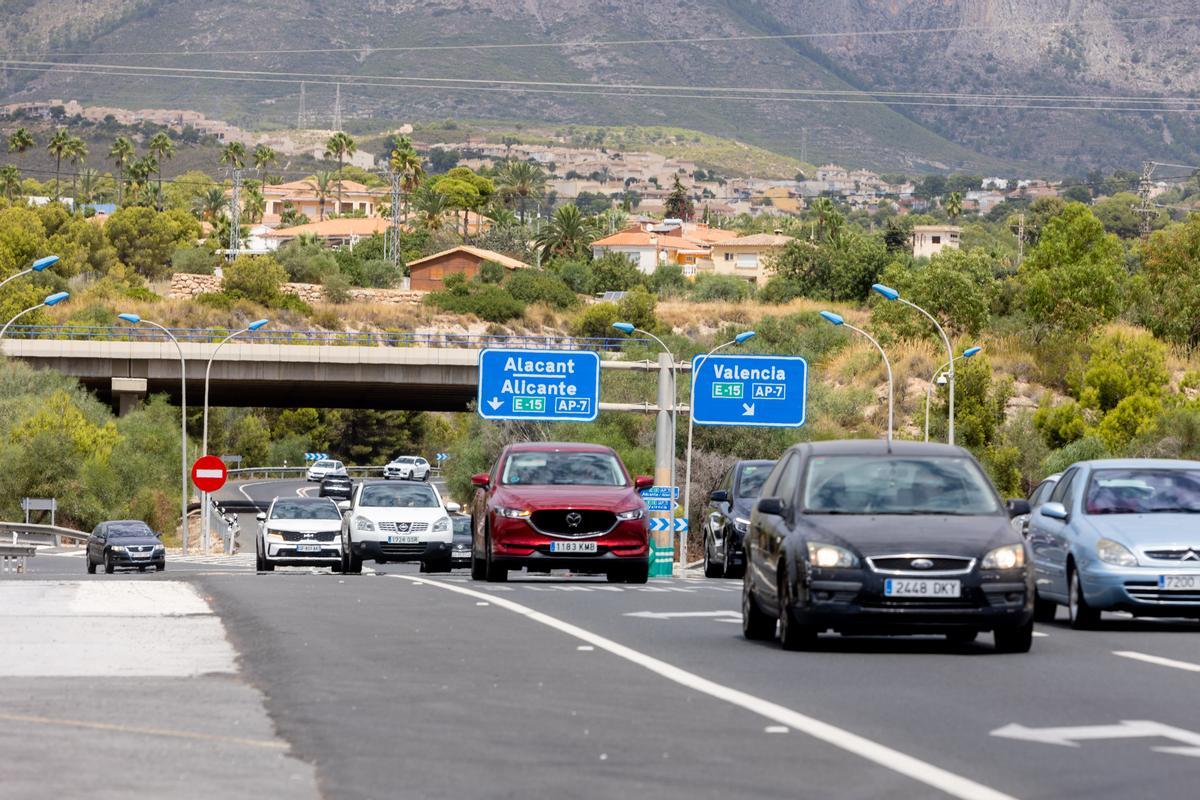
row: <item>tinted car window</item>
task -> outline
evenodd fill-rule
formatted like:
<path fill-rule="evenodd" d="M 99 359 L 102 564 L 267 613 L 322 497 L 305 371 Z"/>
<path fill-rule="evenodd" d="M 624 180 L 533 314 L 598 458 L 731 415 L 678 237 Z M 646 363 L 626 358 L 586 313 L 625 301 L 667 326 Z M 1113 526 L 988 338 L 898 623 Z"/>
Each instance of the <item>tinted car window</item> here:
<path fill-rule="evenodd" d="M 471 521 L 469 517 L 453 517 L 453 530 L 455 534 L 468 535 L 471 533 Z"/>
<path fill-rule="evenodd" d="M 789 504 L 793 501 L 799 478 L 801 458 L 795 454 L 791 454 L 779 475 L 773 489 L 773 495 L 780 498 Z"/>
<path fill-rule="evenodd" d="M 767 477 L 773 468 L 773 464 L 752 464 L 743 467 L 740 474 L 737 489 L 737 498 L 750 498 L 758 496 Z"/>
<path fill-rule="evenodd" d="M 519 452 L 511 454 L 504 466 L 502 482 L 507 485 L 575 485 L 626 486 L 626 478 L 618 460 L 611 453 L 597 452 Z"/>
<path fill-rule="evenodd" d="M 1085 493 L 1084 508 L 1087 514 L 1200 513 L 1200 469 L 1106 469 L 1093 471 Z"/>
<path fill-rule="evenodd" d="M 359 505 L 365 507 L 432 508 L 440 505 L 436 495 L 432 489 L 423 484 L 411 485 L 367 484 L 361 490 Z"/>
<path fill-rule="evenodd" d="M 137 536 L 152 536 L 154 535 L 150 528 L 143 523 L 137 522 L 129 522 L 127 523 L 110 523 L 107 527 L 107 536 L 114 538 Z"/>
<path fill-rule="evenodd" d="M 334 503 L 326 501 L 318 502 L 306 502 L 298 500 L 280 500 L 275 503 L 271 513 L 271 519 L 308 520 L 341 520 L 341 514 Z"/>
<path fill-rule="evenodd" d="M 1066 504 L 1065 497 L 1069 497 L 1068 493 L 1078 472 L 1078 469 L 1072 469 L 1067 472 L 1059 481 L 1050 495 L 1049 502 L 1057 502 Z"/>
<path fill-rule="evenodd" d="M 809 461 L 804 491 L 804 507 L 810 513 L 853 514 L 935 514 L 984 515 L 998 512 L 999 506 L 994 492 L 973 460 L 957 457 L 846 456 L 814 456 Z"/>

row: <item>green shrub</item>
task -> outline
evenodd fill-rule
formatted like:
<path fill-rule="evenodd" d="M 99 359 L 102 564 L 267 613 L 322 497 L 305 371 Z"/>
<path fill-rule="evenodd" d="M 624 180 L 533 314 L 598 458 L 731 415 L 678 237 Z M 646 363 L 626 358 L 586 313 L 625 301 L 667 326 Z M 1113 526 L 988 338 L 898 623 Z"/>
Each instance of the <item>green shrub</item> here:
<path fill-rule="evenodd" d="M 620 320 L 620 313 L 616 304 L 607 302 L 602 302 L 589 305 L 575 321 L 573 328 L 575 335 L 583 337 L 606 338 L 613 335 L 612 324 Z"/>
<path fill-rule="evenodd" d="M 655 314 L 656 306 L 655 296 L 642 287 L 636 287 L 625 294 L 617 304 L 617 311 L 621 321 L 632 323 L 635 327 L 652 331 L 657 327 L 657 319 Z M 611 330 L 604 335 L 609 336 L 613 335 Z"/>
<path fill-rule="evenodd" d="M 322 283 L 325 276 L 337 272 L 339 268 L 338 260 L 334 253 L 324 248 L 318 243 L 297 239 L 283 245 L 275 253 L 275 258 L 285 271 L 288 281 L 306 283 Z"/>
<path fill-rule="evenodd" d="M 1097 436 L 1087 436 L 1051 453 L 1043 464 L 1043 471 L 1046 475 L 1063 472 L 1074 463 L 1081 461 L 1099 459 L 1109 457 L 1110 453 L 1104 440 Z"/>
<path fill-rule="evenodd" d="M 691 294 L 692 299 L 696 301 L 719 301 L 736 302 L 748 299 L 752 293 L 752 288 L 749 282 L 736 276 L 706 273 L 697 275 Z"/>
<path fill-rule="evenodd" d="M 681 266 L 677 264 L 661 264 L 649 277 L 647 281 L 647 287 L 653 292 L 664 298 L 682 295 L 686 292 L 689 284 Z"/>
<path fill-rule="evenodd" d="M 369 288 L 394 288 L 403 276 L 403 266 L 397 267 L 391 261 L 378 259 L 351 262 L 342 266 L 342 271 L 351 281 L 353 285 Z"/>
<path fill-rule="evenodd" d="M 777 275 L 770 278 L 758 293 L 757 298 L 764 303 L 777 304 L 783 304 L 803 295 L 803 287 L 799 281 L 786 276 Z"/>
<path fill-rule="evenodd" d="M 223 292 L 211 292 L 198 295 L 194 298 L 195 302 L 209 307 L 227 311 L 232 310 L 235 300 L 233 297 Z"/>
<path fill-rule="evenodd" d="M 521 301 L 528 303 L 542 303 L 558 309 L 567 309 L 578 305 L 579 299 L 563 279 L 553 272 L 528 269 L 518 269 L 503 284 L 512 296 Z"/>
<path fill-rule="evenodd" d="M 1033 423 L 1049 448 L 1060 448 L 1082 438 L 1087 433 L 1087 422 L 1081 406 L 1074 399 L 1053 407 L 1049 403 L 1048 394 L 1033 416 Z"/>
<path fill-rule="evenodd" d="M 481 282 L 491 284 L 498 284 L 503 280 L 505 272 L 504 266 L 494 261 L 486 260 L 480 264 L 478 276 Z"/>
<path fill-rule="evenodd" d="M 1127 445 L 1136 437 L 1150 432 L 1163 409 L 1161 400 L 1157 397 L 1140 394 L 1134 394 L 1126 397 L 1104 416 L 1098 427 L 1098 433 L 1112 451 L 1119 451 Z"/>
<path fill-rule="evenodd" d="M 172 270 L 177 273 L 200 274 L 210 275 L 214 273 L 216 264 L 216 258 L 212 252 L 203 247 L 180 247 L 175 250 L 171 260 Z"/>
<path fill-rule="evenodd" d="M 471 313 L 486 321 L 501 323 L 520 317 L 524 314 L 525 306 L 502 287 L 492 284 L 479 284 L 469 287 L 463 282 L 454 281 L 452 286 L 448 276 L 447 282 L 448 289 L 427 294 L 424 300 L 425 303 L 449 312 L 463 314 Z"/>
<path fill-rule="evenodd" d="M 571 290 L 578 294 L 591 294 L 593 280 L 591 264 L 585 260 L 557 260 L 552 263 L 551 270 L 557 273 Z"/>
<path fill-rule="evenodd" d="M 608 252 L 592 262 L 591 269 L 592 276 L 588 292 L 598 294 L 610 291 L 625 291 L 644 284 L 645 277 L 634 263 L 624 254 Z"/>
<path fill-rule="evenodd" d="M 1083 374 L 1080 398 L 1083 405 L 1105 411 L 1113 409 L 1125 398 L 1136 393 L 1148 396 L 1160 396 L 1170 380 L 1166 364 L 1166 347 L 1149 333 L 1118 331 L 1100 337 L 1095 343 Z"/>
<path fill-rule="evenodd" d="M 349 291 L 352 285 L 348 277 L 339 271 L 325 276 L 322 288 L 323 295 L 327 301 L 336 304 L 343 304 L 349 302 L 350 298 Z"/>
<path fill-rule="evenodd" d="M 280 288 L 287 278 L 287 274 L 282 266 L 272 256 L 241 256 L 223 269 L 222 291 L 234 298 L 243 298 L 268 306 L 276 305 L 280 299 Z"/>

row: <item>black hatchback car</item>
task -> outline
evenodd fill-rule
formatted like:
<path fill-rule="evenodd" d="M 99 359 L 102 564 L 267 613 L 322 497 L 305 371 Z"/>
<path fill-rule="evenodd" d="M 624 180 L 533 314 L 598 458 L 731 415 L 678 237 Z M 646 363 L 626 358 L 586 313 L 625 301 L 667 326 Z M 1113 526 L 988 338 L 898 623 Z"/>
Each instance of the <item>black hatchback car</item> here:
<path fill-rule="evenodd" d="M 95 574 L 98 566 L 103 566 L 105 572 L 111 574 L 118 568 L 135 568 L 143 572 L 152 567 L 157 571 L 165 570 L 165 548 L 157 534 L 151 530 L 147 524 L 138 520 L 105 521 L 96 526 L 87 541 L 85 556 L 88 574 Z"/>
<path fill-rule="evenodd" d="M 318 493 L 318 497 L 327 497 L 348 500 L 352 494 L 354 485 L 352 479 L 346 475 L 328 475 L 320 481 Z"/>
<path fill-rule="evenodd" d="M 748 639 L 772 639 L 777 631 L 785 649 L 806 649 L 825 629 L 847 634 L 908 634 L 941 633 L 958 642 L 972 641 L 981 630 L 992 630 L 998 652 L 1028 652 L 1033 636 L 1033 576 L 1026 542 L 1010 523 L 1011 516 L 1029 512 L 1026 500 L 1009 501 L 1007 509 L 981 467 L 966 450 L 949 445 L 863 440 L 807 443 L 790 447 L 766 480 L 751 519 L 746 544 L 748 565 L 743 588 L 743 630 Z"/>
<path fill-rule="evenodd" d="M 735 462 L 710 494 L 704 517 L 704 575 L 710 578 L 739 578 L 744 570 L 743 540 L 747 531 L 752 510 L 763 483 L 776 463 L 772 460 L 744 460 Z"/>

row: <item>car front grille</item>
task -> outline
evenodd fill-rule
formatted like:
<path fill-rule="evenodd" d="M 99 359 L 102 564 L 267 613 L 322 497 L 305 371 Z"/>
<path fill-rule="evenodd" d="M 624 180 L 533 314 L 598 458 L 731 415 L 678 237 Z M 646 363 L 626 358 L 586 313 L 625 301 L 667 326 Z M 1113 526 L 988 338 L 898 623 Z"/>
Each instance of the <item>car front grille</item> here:
<path fill-rule="evenodd" d="M 125 547 L 128 552 L 134 552 L 138 553 L 151 552 L 155 549 L 155 545 L 148 544 L 146 545 L 131 545 Z"/>
<path fill-rule="evenodd" d="M 325 531 L 313 533 L 305 533 L 297 532 L 284 531 L 278 532 L 285 542 L 302 542 L 306 541 L 319 542 L 331 542 L 338 538 L 340 531 Z"/>
<path fill-rule="evenodd" d="M 962 574 L 969 573 L 975 565 L 975 559 L 955 556 L 914 554 L 891 555 L 870 557 L 865 560 L 874 572 L 909 575 Z M 931 562 L 918 568 L 914 566 L 914 561 Z"/>
<path fill-rule="evenodd" d="M 386 556 L 411 556 L 424 554 L 426 547 L 425 543 L 400 544 L 380 543 L 381 552 Z"/>
<path fill-rule="evenodd" d="M 1193 561 L 1197 562 L 1197 566 L 1200 567 L 1200 548 L 1165 548 L 1163 549 L 1145 550 L 1144 552 L 1147 557 L 1157 560 L 1176 561 Z"/>
<path fill-rule="evenodd" d="M 416 533 L 428 531 L 429 523 L 425 522 L 379 522 L 378 527 L 379 531 L 405 533 Z"/>
<path fill-rule="evenodd" d="M 1128 581 L 1125 585 L 1126 591 L 1136 600 L 1167 605 L 1187 605 L 1200 607 L 1200 591 L 1190 591 L 1164 590 L 1159 588 L 1157 582 L 1144 581 L 1140 582 Z"/>
<path fill-rule="evenodd" d="M 575 537 L 592 536 L 607 533 L 616 526 L 616 516 L 612 511 L 557 509 L 535 511 L 531 516 L 531 522 L 534 528 L 541 532 L 558 536 Z"/>

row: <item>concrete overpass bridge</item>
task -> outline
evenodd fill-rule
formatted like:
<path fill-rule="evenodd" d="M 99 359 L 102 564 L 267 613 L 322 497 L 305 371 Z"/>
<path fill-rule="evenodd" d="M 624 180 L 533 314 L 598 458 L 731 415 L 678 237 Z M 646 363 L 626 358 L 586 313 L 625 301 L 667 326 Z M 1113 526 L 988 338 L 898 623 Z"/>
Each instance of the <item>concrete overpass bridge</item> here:
<path fill-rule="evenodd" d="M 489 347 L 558 350 L 590 350 L 614 354 L 602 362 L 606 368 L 656 369 L 656 365 L 618 360 L 619 351 L 632 340 L 559 337 L 334 333 L 322 331 L 259 331 L 226 343 L 215 356 L 210 383 L 210 405 L 293 408 L 304 407 L 464 411 L 477 394 L 479 350 Z M 179 403 L 181 362 L 174 344 L 157 330 L 125 327 L 14 326 L 2 344 L 3 353 L 38 367 L 56 370 L 76 378 L 122 414 L 149 394 L 163 393 Z M 189 404 L 201 404 L 205 366 L 228 330 L 180 329 L 172 331 L 184 353 Z"/>

